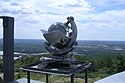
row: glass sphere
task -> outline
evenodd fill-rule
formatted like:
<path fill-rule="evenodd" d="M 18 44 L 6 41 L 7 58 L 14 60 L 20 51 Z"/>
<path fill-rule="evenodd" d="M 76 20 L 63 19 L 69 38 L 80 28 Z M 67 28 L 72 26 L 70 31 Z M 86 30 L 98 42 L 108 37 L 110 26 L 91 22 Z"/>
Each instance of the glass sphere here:
<path fill-rule="evenodd" d="M 66 35 L 66 28 L 64 24 L 60 22 L 56 22 L 54 23 L 49 27 L 48 32 L 52 32 L 56 30 L 59 30 L 60 31 Z"/>

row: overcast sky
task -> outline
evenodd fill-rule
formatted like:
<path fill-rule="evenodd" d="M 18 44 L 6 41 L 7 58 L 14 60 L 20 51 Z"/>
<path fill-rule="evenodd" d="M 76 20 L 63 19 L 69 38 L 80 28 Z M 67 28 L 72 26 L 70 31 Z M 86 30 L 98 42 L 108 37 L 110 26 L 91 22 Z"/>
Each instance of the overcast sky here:
<path fill-rule="evenodd" d="M 44 39 L 41 32 L 40 33 L 40 29 L 44 29 L 47 30 L 50 25 L 55 22 L 64 22 L 68 21 L 66 19 L 67 16 L 73 16 L 77 25 L 78 29 L 78 38 L 76 39 L 83 40 L 120 40 L 125 41 L 125 0 L 0 0 L 0 16 L 4 15 L 7 16 L 11 16 L 15 18 L 15 38 L 18 39 Z M 2 38 L 2 20 L 0 20 L 0 38 Z"/>

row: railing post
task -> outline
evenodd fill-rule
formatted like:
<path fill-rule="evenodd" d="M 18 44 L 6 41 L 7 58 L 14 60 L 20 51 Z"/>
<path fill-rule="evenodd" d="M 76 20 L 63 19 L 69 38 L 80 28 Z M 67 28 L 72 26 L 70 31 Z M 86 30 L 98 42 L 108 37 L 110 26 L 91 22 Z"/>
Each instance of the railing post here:
<path fill-rule="evenodd" d="M 71 75 L 71 83 L 74 83 L 74 75 L 75 74 Z"/>
<path fill-rule="evenodd" d="M 85 83 L 88 83 L 88 69 L 85 69 Z"/>
<path fill-rule="evenodd" d="M 30 71 L 27 71 L 27 83 L 30 83 Z"/>
<path fill-rule="evenodd" d="M 49 76 L 50 75 L 46 74 L 46 83 L 48 83 L 48 80 Z"/>
<path fill-rule="evenodd" d="M 8 83 L 9 82 L 14 81 L 14 18 L 12 17 L 4 16 L 0 16 L 1 19 L 2 17 L 3 21 L 3 63 L 4 67 L 3 65 L 4 73 L 4 83 Z"/>

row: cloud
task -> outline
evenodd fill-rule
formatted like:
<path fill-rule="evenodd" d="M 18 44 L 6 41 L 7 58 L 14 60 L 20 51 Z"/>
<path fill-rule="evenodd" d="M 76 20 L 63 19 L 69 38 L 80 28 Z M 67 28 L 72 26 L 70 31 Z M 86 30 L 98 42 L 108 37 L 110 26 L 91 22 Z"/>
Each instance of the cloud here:
<path fill-rule="evenodd" d="M 10 1 L 12 0 L 0 0 L 6 2 Z"/>
<path fill-rule="evenodd" d="M 97 13 L 90 13 L 86 14 L 82 15 L 84 14 L 78 14 L 74 16 L 78 19 L 75 19 L 77 24 L 78 30 L 78 39 L 82 39 L 89 40 L 89 39 L 94 40 L 99 40 L 97 39 L 104 40 L 124 40 L 125 38 L 125 36 L 123 36 L 125 33 L 125 20 L 124 22 L 125 16 L 125 9 L 121 9 L 123 10 L 115 10 L 105 11 Z"/>
<path fill-rule="evenodd" d="M 124 29 L 125 27 L 124 26 L 125 22 L 124 21 L 125 17 L 124 13 L 125 15 L 125 10 L 114 10 L 110 11 L 105 11 L 97 14 L 96 12 L 96 14 L 92 13 L 93 14 L 84 15 L 80 14 L 75 17 L 79 17 L 79 19 L 77 19 L 77 22 L 81 24 L 78 25 L 84 26 L 84 25 L 88 27 L 93 27 L 97 29 Z"/>
<path fill-rule="evenodd" d="M 0 10 L 1 13 L 6 14 L 14 14 L 12 15 L 21 14 L 31 14 L 33 12 L 31 11 L 32 9 L 27 8 L 29 7 L 24 7 L 24 4 L 20 3 L 20 4 L 16 2 L 2 2 Z"/>
<path fill-rule="evenodd" d="M 99 0 L 93 1 L 95 0 L 89 0 L 91 5 L 96 8 L 94 9 L 98 11 L 95 12 L 103 12 L 104 11 L 117 9 L 118 10 L 125 9 L 125 5 L 124 7 L 125 3 L 125 1 L 123 0 Z"/>
<path fill-rule="evenodd" d="M 36 24 L 40 22 L 37 20 L 33 20 L 29 19 L 24 21 L 27 23 L 34 24 Z"/>
<path fill-rule="evenodd" d="M 8 1 L 1 0 L 0 3 L 2 3 L 0 6 L 0 14 L 2 15 L 13 16 L 15 19 L 15 28 L 16 38 L 40 38 L 41 34 L 40 30 L 41 28 L 47 30 L 50 25 L 55 22 L 67 22 L 66 17 L 71 15 L 72 16 L 74 17 L 77 25 L 78 26 L 79 36 L 78 38 L 83 39 L 84 39 L 85 36 L 89 38 L 91 38 L 89 34 L 95 35 L 96 37 L 96 38 L 100 38 L 99 35 L 103 35 L 103 31 L 108 32 L 108 30 L 116 32 L 117 31 L 123 31 L 120 33 L 124 33 L 124 29 L 125 23 L 124 18 L 125 20 L 125 5 L 124 7 L 125 3 L 123 0 L 95 0 L 97 1 L 91 0 L 61 0 L 63 1 L 57 0 L 47 0 L 43 1 L 39 0 L 23 0 L 19 1 L 15 0 L 6 0 Z M 31 32 L 29 33 L 28 33 L 27 37 L 22 34 L 24 34 L 26 35 L 29 30 Z M 38 36 L 39 33 L 40 36 Z M 93 37 L 94 40 L 95 37 Z M 102 33 L 99 32 L 101 31 Z M 84 32 L 85 34 L 82 33 Z"/>
<path fill-rule="evenodd" d="M 31 14 L 33 12 L 27 11 L 28 10 L 21 8 L 23 9 L 18 9 L 18 10 L 14 8 L 10 9 L 12 10 L 8 9 L 1 8 L 1 12 L 4 13 L 17 14 Z M 23 10 L 23 11 L 22 12 L 22 10 Z"/>
<path fill-rule="evenodd" d="M 73 14 L 77 12 L 78 13 L 82 13 L 83 14 L 87 12 L 93 11 L 93 7 L 91 7 L 91 6 L 87 1 L 83 0 L 71 0 L 73 1 L 65 0 L 61 1 L 61 2 L 60 4 L 60 0 L 58 0 L 48 5 L 50 7 L 52 7 L 58 10 L 58 12 L 62 12 L 62 14 Z"/>
<path fill-rule="evenodd" d="M 11 2 L 10 5 L 13 6 L 19 6 L 20 4 L 16 2 Z"/>

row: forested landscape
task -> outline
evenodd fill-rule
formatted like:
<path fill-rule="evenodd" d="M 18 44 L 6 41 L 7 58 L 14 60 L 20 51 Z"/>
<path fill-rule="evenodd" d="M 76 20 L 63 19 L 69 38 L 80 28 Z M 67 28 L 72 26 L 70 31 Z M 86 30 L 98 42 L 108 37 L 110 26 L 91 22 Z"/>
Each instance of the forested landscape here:
<path fill-rule="evenodd" d="M 125 42 L 123 41 L 78 41 L 78 45 L 73 48 L 75 48 L 73 52 L 74 56 L 75 59 L 85 61 L 89 61 L 91 64 L 88 75 L 90 83 L 108 76 L 125 70 Z M 45 53 L 47 52 L 44 47 L 44 43 L 43 45 L 44 40 L 15 40 L 15 52 L 24 53 L 28 55 L 17 55 L 20 56 L 24 56 L 14 61 L 15 65 L 14 63 L 15 67 L 15 79 L 17 79 L 21 78 L 26 77 L 26 72 L 20 70 L 21 67 L 27 64 L 33 63 L 39 61 L 40 57 L 47 57 L 52 55 L 48 54 L 37 55 L 37 53 Z M 61 77 L 62 76 L 57 76 L 53 75 L 55 76 L 50 76 L 51 81 L 56 80 L 56 81 L 54 82 L 59 83 L 62 81 L 65 83 L 70 83 L 70 82 L 69 78 Z M 45 76 L 42 74 L 38 74 L 32 73 L 31 78 L 37 80 L 41 80 L 45 81 Z M 82 73 L 80 73 L 75 75 L 76 80 L 75 83 L 81 83 L 83 82 L 84 74 Z M 3 62 L 1 58 L 0 60 L 0 73 L 4 72 L 3 71 Z M 2 40 L 0 40 L 0 50 L 2 50 Z M 35 55 L 31 55 L 29 54 L 35 53 Z"/>
<path fill-rule="evenodd" d="M 109 56 L 102 56 L 102 58 L 91 58 L 91 56 L 83 56 L 77 55 L 79 56 L 73 56 L 78 60 L 86 60 L 90 62 L 91 63 L 92 63 L 89 69 L 89 71 L 88 75 L 90 83 L 94 82 L 95 81 L 103 78 L 108 76 L 119 72 L 124 71 L 125 67 L 125 57 L 122 55 L 119 54 L 114 57 L 113 58 Z M 42 56 L 25 56 L 17 60 L 15 60 L 15 79 L 17 79 L 27 77 L 26 72 L 25 72 L 19 69 L 23 66 L 27 64 L 31 64 L 31 63 L 39 61 L 39 58 Z M 35 80 L 44 80 L 45 82 L 45 75 L 36 73 L 32 73 L 31 78 Z M 79 73 L 75 75 L 75 78 L 80 78 L 83 80 L 78 80 L 77 79 L 78 83 L 83 82 L 84 75 L 83 73 Z M 2 60 L 0 60 L 0 73 L 4 72 L 3 71 L 3 67 Z M 55 76 L 50 80 L 52 81 L 54 77 L 55 80 L 59 80 L 61 81 L 62 77 Z M 70 83 L 70 80 L 68 79 L 67 78 L 66 82 L 63 83 Z M 41 55 L 44 56 L 51 56 L 49 55 Z M 60 83 L 60 82 L 56 82 L 59 83 Z"/>

